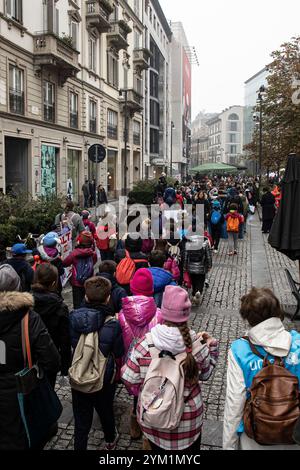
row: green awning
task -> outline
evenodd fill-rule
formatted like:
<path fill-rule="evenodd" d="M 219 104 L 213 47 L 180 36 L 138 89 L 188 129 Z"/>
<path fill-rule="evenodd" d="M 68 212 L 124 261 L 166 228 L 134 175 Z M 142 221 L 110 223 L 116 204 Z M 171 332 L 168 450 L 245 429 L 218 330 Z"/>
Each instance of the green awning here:
<path fill-rule="evenodd" d="M 203 174 L 218 173 L 218 174 L 223 173 L 234 173 L 238 172 L 238 171 L 237 167 L 220 163 L 208 163 L 195 167 L 190 170 L 191 173 L 199 173 Z"/>

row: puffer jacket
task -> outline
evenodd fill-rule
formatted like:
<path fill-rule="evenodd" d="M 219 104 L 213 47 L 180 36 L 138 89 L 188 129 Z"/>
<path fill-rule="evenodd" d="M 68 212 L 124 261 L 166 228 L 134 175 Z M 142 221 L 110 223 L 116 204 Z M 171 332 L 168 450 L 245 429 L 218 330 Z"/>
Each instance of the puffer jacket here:
<path fill-rule="evenodd" d="M 190 243 L 187 243 L 184 258 L 184 269 L 190 274 L 194 274 L 205 275 L 212 266 L 212 258 L 211 251 L 209 247 L 209 243 L 207 239 L 206 241 L 199 243 L 198 241 L 194 242 L 199 246 L 194 246 L 195 249 L 189 249 Z"/>
<path fill-rule="evenodd" d="M 122 299 L 126 297 L 127 297 L 127 293 L 125 289 L 118 284 L 116 279 L 115 276 L 109 273 L 98 273 L 97 276 L 102 277 L 109 280 L 111 282 L 112 286 L 111 294 L 110 299 L 109 305 L 113 310 L 115 314 L 120 312 L 122 308 Z"/>
<path fill-rule="evenodd" d="M 114 316 L 112 309 L 108 306 L 95 303 L 88 303 L 84 302 L 81 308 L 73 311 L 70 315 L 70 326 L 71 342 L 73 350 L 75 350 L 82 333 L 86 335 L 95 332 L 99 332 L 99 348 L 103 355 L 109 358 L 107 364 L 104 377 L 104 385 L 110 384 L 114 379 L 116 372 L 116 361 L 114 360 L 121 358 L 124 354 L 124 347 L 122 333 L 120 325 Z M 106 318 L 110 316 L 114 317 L 106 323 L 105 322 Z"/>
<path fill-rule="evenodd" d="M 72 266 L 72 272 L 71 283 L 73 286 L 82 287 L 82 285 L 76 280 L 77 266 L 80 258 L 87 258 L 91 256 L 93 257 L 93 259 L 94 265 L 97 261 L 97 256 L 95 252 L 92 248 L 78 247 L 72 251 L 72 253 L 64 260 L 63 261 L 63 266 L 66 267 Z"/>
<path fill-rule="evenodd" d="M 163 295 L 166 286 L 170 285 L 173 286 L 177 285 L 175 281 L 174 280 L 172 273 L 164 269 L 156 267 L 152 267 L 154 268 L 149 268 L 153 278 L 154 288 L 154 299 L 156 303 L 157 307 L 161 308 Z"/>
<path fill-rule="evenodd" d="M 34 305 L 34 299 L 29 293 L 13 292 L 0 292 L 0 342 L 4 343 L 6 347 L 6 359 L 5 364 L 0 363 L 0 450 L 24 450 L 28 448 L 28 442 L 21 417 L 17 395 L 15 374 L 24 368 L 24 360 L 22 350 L 21 327 L 21 321 L 28 311 L 29 313 L 29 333 L 33 363 L 38 363 L 45 373 L 55 374 L 59 370 L 60 364 L 60 356 L 40 316 L 32 310 Z"/>
<path fill-rule="evenodd" d="M 138 296 L 128 297 L 122 300 L 122 309 L 119 315 L 119 319 L 123 336 L 126 356 L 133 341 L 139 340 L 146 334 L 156 325 L 163 322 L 162 321 L 161 311 L 157 307 L 153 297 Z"/>

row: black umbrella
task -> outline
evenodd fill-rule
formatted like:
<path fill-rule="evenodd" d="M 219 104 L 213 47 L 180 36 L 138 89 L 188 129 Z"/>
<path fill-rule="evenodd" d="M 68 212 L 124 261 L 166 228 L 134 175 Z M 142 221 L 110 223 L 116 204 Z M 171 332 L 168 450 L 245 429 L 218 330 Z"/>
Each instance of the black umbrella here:
<path fill-rule="evenodd" d="M 288 158 L 287 166 L 284 177 L 282 181 L 282 200 L 271 230 L 269 238 L 269 244 L 278 251 L 284 254 L 294 261 L 296 260 L 300 260 L 300 156 L 292 153 Z"/>

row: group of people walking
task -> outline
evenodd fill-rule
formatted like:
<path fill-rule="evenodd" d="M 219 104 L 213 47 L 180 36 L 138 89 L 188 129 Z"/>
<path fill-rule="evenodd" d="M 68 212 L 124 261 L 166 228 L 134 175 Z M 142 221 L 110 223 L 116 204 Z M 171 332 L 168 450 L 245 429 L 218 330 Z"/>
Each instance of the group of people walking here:
<path fill-rule="evenodd" d="M 250 206 L 256 205 L 252 182 L 221 180 L 190 184 L 179 188 L 166 187 L 162 176 L 155 197 L 170 207 L 177 200 L 182 209 L 187 202 L 204 205 L 205 235 L 193 233 L 193 224 L 186 230 L 181 220 L 172 219 L 167 230 L 160 239 L 151 239 L 150 220 L 140 221 L 141 232 L 129 233 L 122 239 L 101 218 L 96 228 L 87 209 L 81 215 L 74 212 L 72 202 L 68 201 L 64 211 L 55 220 L 54 228 L 72 230 L 73 250 L 66 258 L 61 259 L 58 232 L 54 230 L 43 236 L 33 254 L 34 266 L 25 259 L 31 253 L 23 243 L 12 246 L 12 258 L 4 260 L 0 266 L 0 341 L 7 346 L 5 361 L 0 362 L 0 449 L 26 449 L 30 447 L 19 407 L 15 375 L 24 367 L 22 349 L 22 323 L 29 313 L 29 336 L 34 364 L 41 368 L 53 390 L 59 374 L 70 379 L 75 428 L 74 433 L 74 450 L 86 450 L 95 409 L 102 424 L 106 449 L 111 452 L 116 448 L 119 437 L 114 415 L 114 402 L 117 385 L 123 383 L 132 399 L 130 433 L 133 440 L 143 437 L 143 448 L 152 452 L 179 451 L 198 452 L 200 448 L 204 411 L 201 384 L 210 378 L 218 361 L 220 343 L 206 331 L 195 331 L 189 325 L 193 305 L 200 305 L 205 286 L 209 285 L 208 273 L 213 267 L 212 251 L 218 252 L 222 230 L 226 224 L 229 241 L 229 256 L 238 254 L 237 240 L 244 235 Z M 241 301 L 241 315 L 249 324 L 248 336 L 233 343 L 229 352 L 227 390 L 224 423 L 224 449 L 259 448 L 266 444 L 291 445 L 294 427 L 300 414 L 299 406 L 280 408 L 282 396 L 258 412 L 263 425 L 252 421 L 258 414 L 250 406 L 255 378 L 280 358 L 280 366 L 300 380 L 300 337 L 298 333 L 286 331 L 283 325 L 283 314 L 278 300 L 270 290 L 253 288 Z M 67 266 L 72 268 L 71 280 L 74 310 L 69 310 L 63 299 L 61 276 Z M 276 430 L 284 426 L 285 431 L 267 443 L 267 437 L 276 415 Z M 55 423 L 40 446 L 55 433 Z M 292 393 L 287 388 L 286 402 L 292 404 Z M 139 236 L 149 229 L 149 238 Z"/>

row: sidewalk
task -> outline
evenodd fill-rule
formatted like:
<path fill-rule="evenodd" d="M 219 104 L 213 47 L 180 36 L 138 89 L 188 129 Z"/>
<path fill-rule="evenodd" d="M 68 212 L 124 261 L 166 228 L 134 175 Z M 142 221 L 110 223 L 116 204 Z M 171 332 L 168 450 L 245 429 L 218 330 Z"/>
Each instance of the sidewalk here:
<path fill-rule="evenodd" d="M 222 449 L 222 426 L 226 389 L 226 367 L 228 351 L 231 343 L 236 339 L 244 335 L 246 329 L 246 325 L 239 315 L 240 298 L 254 286 L 261 287 L 271 287 L 282 302 L 285 311 L 293 311 L 295 303 L 290 291 L 284 270 L 286 266 L 297 279 L 298 274 L 298 266 L 282 255 L 274 251 L 267 242 L 267 236 L 262 235 L 260 222 L 257 214 L 249 219 L 247 238 L 239 242 L 239 253 L 237 257 L 227 257 L 227 241 L 221 241 L 219 253 L 213 259 L 214 264 L 210 277 L 210 286 L 205 292 L 201 306 L 193 309 L 190 324 L 197 331 L 208 331 L 220 341 L 220 357 L 216 368 L 210 380 L 202 385 L 202 390 L 205 407 L 205 419 L 202 440 L 202 450 Z M 121 385 L 117 392 L 115 403 L 116 421 L 121 436 L 118 446 L 118 450 L 141 450 L 141 441 L 132 441 L 129 432 L 129 425 L 132 400 Z M 73 435 L 74 429 L 70 391 L 69 386 L 63 387 L 58 386 L 58 393 L 64 405 L 64 411 L 59 423 L 59 433 L 48 446 L 49 449 L 73 449 Z M 92 450 L 100 450 L 104 446 L 103 435 L 99 421 L 95 416 L 88 447 Z M 288 315 L 285 322 L 289 329 L 293 328 L 300 331 L 300 320 L 292 323 Z M 68 303 L 72 300 L 68 292 L 67 299 Z"/>

